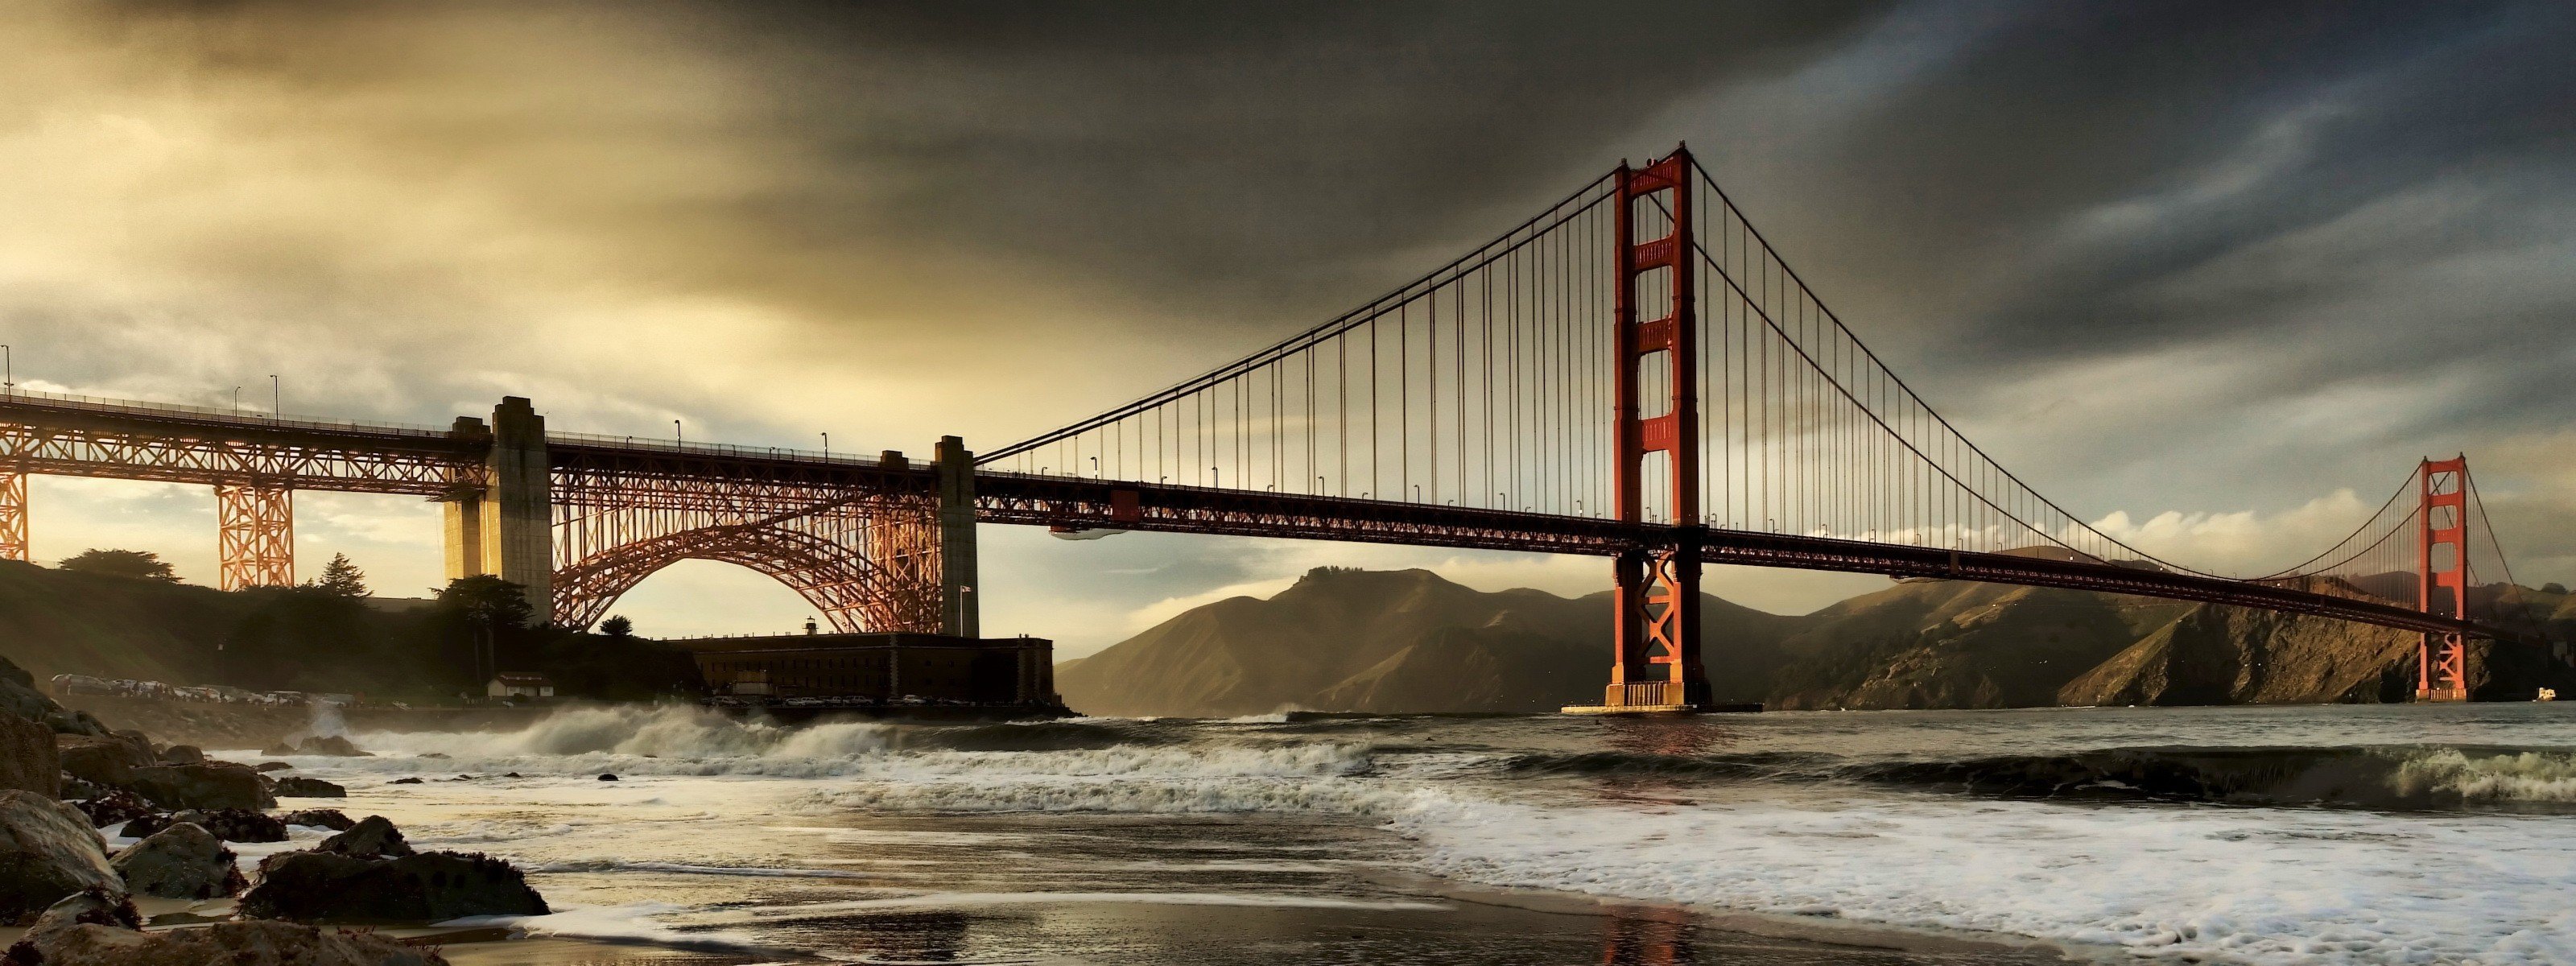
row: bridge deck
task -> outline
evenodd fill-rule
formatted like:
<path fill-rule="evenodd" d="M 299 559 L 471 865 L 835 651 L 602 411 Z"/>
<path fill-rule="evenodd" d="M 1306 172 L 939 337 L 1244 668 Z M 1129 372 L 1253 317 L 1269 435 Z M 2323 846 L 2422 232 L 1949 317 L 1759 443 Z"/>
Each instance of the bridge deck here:
<path fill-rule="evenodd" d="M 1511 551 L 1610 556 L 1637 549 L 1695 544 L 1706 563 L 1948 579 L 2105 592 L 2239 606 L 2327 617 L 2413 631 L 2524 641 L 2523 635 L 2368 599 L 2350 598 L 2261 583 L 2170 572 L 2147 567 L 1897 545 L 1821 537 L 1620 523 L 1602 519 L 1355 499 L 1148 484 L 985 471 L 978 474 L 979 520 L 999 523 L 1382 543 Z"/>

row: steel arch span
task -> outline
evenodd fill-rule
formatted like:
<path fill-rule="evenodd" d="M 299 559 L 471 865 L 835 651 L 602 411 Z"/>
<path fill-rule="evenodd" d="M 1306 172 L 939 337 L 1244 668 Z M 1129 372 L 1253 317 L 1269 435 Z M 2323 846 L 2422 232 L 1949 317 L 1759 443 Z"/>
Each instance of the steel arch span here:
<path fill-rule="evenodd" d="M 941 625 L 942 590 L 935 501 L 899 472 L 879 477 L 815 478 L 790 472 L 711 474 L 661 454 L 609 453 L 559 459 L 552 475 L 554 566 L 551 617 L 558 626 L 587 627 L 602 619 L 616 600 L 654 572 L 684 559 L 702 559 L 735 564 L 769 576 L 804 597 L 836 631 L 937 631 Z"/>
<path fill-rule="evenodd" d="M 899 558 L 891 568 L 871 558 L 863 547 L 781 525 L 715 526 L 682 531 L 604 549 L 557 572 L 554 621 L 562 626 L 587 627 L 603 619 L 617 600 L 650 575 L 680 560 L 699 559 L 739 565 L 777 580 L 810 602 L 836 631 L 935 630 L 938 614 L 935 598 L 922 595 L 919 574 L 907 581 Z M 934 575 L 926 585 L 934 596 L 938 586 Z"/>

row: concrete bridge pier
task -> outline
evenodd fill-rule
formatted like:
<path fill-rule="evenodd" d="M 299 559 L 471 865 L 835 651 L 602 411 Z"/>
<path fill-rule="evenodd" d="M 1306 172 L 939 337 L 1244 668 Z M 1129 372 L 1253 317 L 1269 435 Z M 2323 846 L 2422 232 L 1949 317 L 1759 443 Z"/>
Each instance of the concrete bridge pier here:
<path fill-rule="evenodd" d="M 975 462 L 959 436 L 943 436 L 934 451 L 937 480 L 937 532 L 941 573 L 941 612 L 940 633 L 963 638 L 980 638 L 979 606 L 976 599 L 977 583 Z"/>
<path fill-rule="evenodd" d="M 524 587 L 532 610 L 541 619 L 552 614 L 551 481 L 543 418 L 524 397 L 506 397 L 494 411 L 490 425 L 471 417 L 459 417 L 450 432 L 469 444 L 487 441 L 486 486 L 445 495 L 446 576 L 449 580 L 489 574 Z"/>

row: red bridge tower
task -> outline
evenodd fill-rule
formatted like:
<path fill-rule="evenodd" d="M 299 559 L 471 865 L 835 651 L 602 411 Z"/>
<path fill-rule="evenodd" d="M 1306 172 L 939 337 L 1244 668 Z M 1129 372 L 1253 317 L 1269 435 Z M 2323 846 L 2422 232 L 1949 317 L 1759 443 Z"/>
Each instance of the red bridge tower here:
<path fill-rule="evenodd" d="M 2465 620 L 2468 608 L 2467 501 L 2467 468 L 2464 454 L 2448 460 L 2424 460 L 2419 471 L 2420 509 L 2418 514 L 2419 604 L 2425 612 Z M 2417 701 L 2467 701 L 2465 639 L 2458 633 L 2427 633 L 2419 646 L 2419 680 L 2415 695 Z"/>
<path fill-rule="evenodd" d="M 1675 537 L 1668 543 L 1619 554 L 1614 565 L 1614 659 L 1602 706 L 1593 711 L 1695 710 L 1710 700 L 1701 654 L 1700 563 L 1699 559 L 1701 440 L 1691 171 L 1693 165 L 1685 147 L 1639 170 L 1623 165 L 1616 172 L 1614 326 L 1616 450 L 1613 478 L 1618 521 L 1669 524 Z M 1650 212 L 1647 229 L 1664 222 L 1670 230 L 1655 238 L 1638 239 L 1640 211 Z M 1660 509 L 1667 519 L 1650 519 L 1647 495 L 1662 496 Z"/>

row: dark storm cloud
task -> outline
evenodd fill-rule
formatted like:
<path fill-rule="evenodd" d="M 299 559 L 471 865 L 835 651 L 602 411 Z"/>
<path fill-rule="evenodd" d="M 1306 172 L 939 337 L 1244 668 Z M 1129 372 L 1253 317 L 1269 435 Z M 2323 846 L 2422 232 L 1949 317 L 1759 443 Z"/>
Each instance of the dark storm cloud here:
<path fill-rule="evenodd" d="M 2314 310 L 2366 286 L 2464 258 L 2497 257 L 2564 242 L 2562 217 L 2576 188 L 2576 58 L 2576 13 L 2561 4 L 2036 4 L 1992 30 L 1958 39 L 1958 49 L 1843 118 L 1822 124 L 1794 153 L 1795 183 L 1773 171 L 1761 184 L 1792 212 L 1777 233 L 1819 259 L 1868 270 L 1834 272 L 1875 315 L 1926 320 L 1960 353 L 2006 365 L 2213 341 L 2295 338 L 2315 326 Z M 2360 318 L 2334 338 L 2381 337 L 2391 351 L 2341 355 L 2280 375 L 2283 385 L 2314 385 L 2365 365 L 2413 369 L 2551 334 L 2564 321 L 2568 291 L 2517 292 L 2495 280 L 2445 294 L 2453 308 L 2411 322 L 2473 338 L 2405 340 L 2408 318 Z M 2404 223 L 2367 223 L 2371 210 L 2432 191 L 2446 195 Z M 2230 267 L 2283 255 L 2330 249 L 2333 261 L 2250 271 Z"/>
<path fill-rule="evenodd" d="M 63 386 L 198 401 L 271 371 L 313 394 L 299 406 L 435 422 L 509 392 L 532 395 L 568 428 L 612 433 L 689 429 L 753 443 L 799 442 L 824 429 L 877 447 L 958 431 L 989 447 L 1116 403 L 1348 308 L 1480 241 L 1612 166 L 1687 140 L 1774 243 L 1888 361 L 2007 463 L 2080 512 L 2285 510 L 2344 486 L 2378 496 L 2418 454 L 2495 449 L 2497 516 L 2576 518 L 2576 460 L 2540 429 L 2575 418 L 2576 309 L 2573 7 L 2539 3 L 1857 3 L 1597 4 L 241 3 L 38 5 L 1 15 L 0 224 L 0 325 Z M 2541 550 L 2576 569 L 2576 545 L 2560 526 Z"/>
<path fill-rule="evenodd" d="M 1739 3 L 1678 4 L 1648 13 L 1563 4 L 1286 4 L 1213 6 L 1195 3 L 821 6 L 743 15 L 730 23 L 739 42 L 797 51 L 769 75 L 791 110 L 787 119 L 853 180 L 776 198 L 768 214 L 813 236 L 911 234 L 1111 277 L 1221 326 L 1247 324 L 1262 332 L 1328 311 L 1411 268 L 1388 254 L 1491 232 L 1607 168 L 1609 145 L 1634 134 L 1637 156 L 1669 147 L 1672 136 L 1639 128 L 1674 102 L 1730 80 L 1788 69 L 1873 22 L 1881 3 Z"/>

